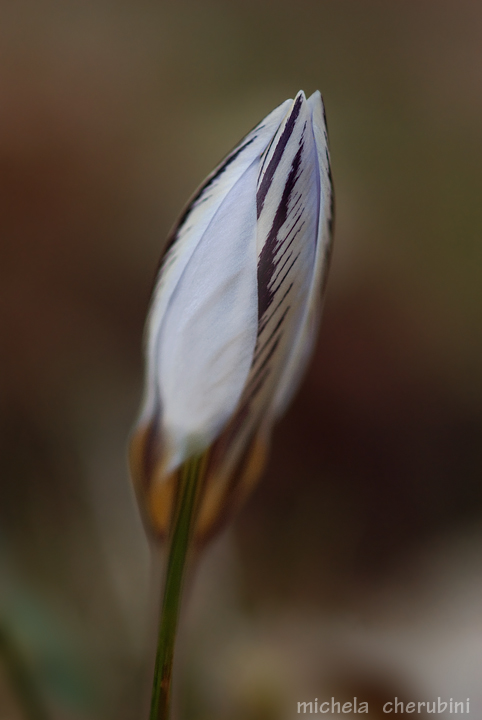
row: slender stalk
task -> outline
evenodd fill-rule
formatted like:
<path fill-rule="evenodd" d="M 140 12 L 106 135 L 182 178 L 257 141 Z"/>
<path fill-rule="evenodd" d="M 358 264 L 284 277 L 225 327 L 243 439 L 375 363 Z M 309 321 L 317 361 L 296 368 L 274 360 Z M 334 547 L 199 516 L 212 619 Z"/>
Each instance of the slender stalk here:
<path fill-rule="evenodd" d="M 4 666 L 6 673 L 18 702 L 26 720 L 48 720 L 48 716 L 38 692 L 35 682 L 8 632 L 0 625 L 0 661 Z"/>
<path fill-rule="evenodd" d="M 181 473 L 181 480 L 170 543 L 160 623 L 151 702 L 150 720 L 168 720 L 170 711 L 171 682 L 174 648 L 181 601 L 184 572 L 195 518 L 198 493 L 205 456 L 201 455 L 191 458 L 184 463 Z"/>

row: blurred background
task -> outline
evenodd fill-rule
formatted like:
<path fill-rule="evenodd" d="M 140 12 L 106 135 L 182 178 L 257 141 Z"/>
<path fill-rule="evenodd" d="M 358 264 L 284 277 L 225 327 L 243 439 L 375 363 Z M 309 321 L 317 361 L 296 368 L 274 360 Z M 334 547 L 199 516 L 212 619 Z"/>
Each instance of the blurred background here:
<path fill-rule="evenodd" d="M 160 560 L 151 555 L 133 500 L 126 465 L 126 442 L 140 399 L 142 375 L 141 335 L 152 281 L 166 234 L 193 190 L 231 147 L 272 108 L 299 90 L 322 90 L 327 112 L 336 195 L 336 241 L 319 343 L 302 389 L 274 435 L 268 472 L 234 524 L 208 549 L 189 588 L 176 671 L 178 720 L 294 720 L 298 701 L 330 698 L 369 701 L 370 718 L 383 717 L 382 704 L 396 696 L 406 701 L 471 698 L 471 715 L 482 714 L 482 441 L 482 5 L 474 0 L 181 0 L 161 3 L 148 0 L 2 0 L 0 7 L 0 334 L 2 341 L 0 380 L 0 633 L 25 659 L 54 720 L 146 719 Z M 0 660 L 0 719 L 21 720 L 23 716 Z"/>

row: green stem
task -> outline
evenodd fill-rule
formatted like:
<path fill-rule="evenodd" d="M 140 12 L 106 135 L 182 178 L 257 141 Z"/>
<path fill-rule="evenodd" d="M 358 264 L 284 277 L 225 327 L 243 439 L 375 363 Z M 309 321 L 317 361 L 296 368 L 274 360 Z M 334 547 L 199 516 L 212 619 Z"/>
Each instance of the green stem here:
<path fill-rule="evenodd" d="M 150 713 L 150 720 L 168 720 L 170 708 L 171 682 L 174 649 L 182 592 L 183 579 L 196 510 L 199 483 L 201 475 L 203 455 L 191 458 L 184 463 L 181 473 L 181 479 L 170 544 L 159 630 Z"/>
<path fill-rule="evenodd" d="M 8 632 L 0 625 L 0 658 L 3 662 L 6 673 L 25 717 L 29 720 L 48 720 L 48 715 L 40 698 L 34 681 L 27 667 L 23 661 Z"/>

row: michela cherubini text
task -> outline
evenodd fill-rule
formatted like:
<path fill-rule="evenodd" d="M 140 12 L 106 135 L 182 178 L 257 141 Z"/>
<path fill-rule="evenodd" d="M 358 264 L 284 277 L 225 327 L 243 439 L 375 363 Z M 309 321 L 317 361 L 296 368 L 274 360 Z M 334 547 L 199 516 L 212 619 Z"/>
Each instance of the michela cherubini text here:
<path fill-rule="evenodd" d="M 457 714 L 470 714 L 470 697 L 463 701 L 458 701 L 451 698 L 444 701 L 440 696 L 434 701 L 403 701 L 396 698 L 385 703 L 382 709 L 385 714 L 395 713 L 408 714 L 416 713 L 421 714 L 438 714 L 442 713 Z M 331 714 L 368 713 L 368 703 L 364 701 L 359 701 L 355 696 L 352 701 L 340 702 L 333 697 L 329 700 L 322 701 L 317 698 L 313 701 L 298 702 L 298 714 L 325 714 L 330 712 Z"/>

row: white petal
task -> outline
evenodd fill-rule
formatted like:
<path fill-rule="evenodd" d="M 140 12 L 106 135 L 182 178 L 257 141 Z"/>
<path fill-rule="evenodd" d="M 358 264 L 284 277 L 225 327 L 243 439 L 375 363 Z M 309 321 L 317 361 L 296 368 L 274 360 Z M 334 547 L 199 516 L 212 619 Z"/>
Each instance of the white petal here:
<path fill-rule="evenodd" d="M 154 291 L 146 328 L 147 376 L 141 418 L 149 418 L 158 410 L 159 400 L 157 353 L 159 335 L 168 304 L 179 280 L 226 196 L 252 164 L 262 155 L 284 117 L 291 101 L 287 100 L 271 113 L 252 131 L 239 144 L 211 174 L 194 195 L 168 241 L 168 249 L 164 257 Z"/>
<path fill-rule="evenodd" d="M 251 364 L 257 328 L 256 251 L 256 213 L 255 196 L 258 165 L 254 162 L 228 194 L 207 229 L 202 242 L 198 243 L 170 299 L 158 337 L 157 360 L 159 389 L 162 400 L 162 422 L 172 456 L 171 463 L 174 468 L 188 450 L 189 444 L 204 448 L 212 441 L 233 413 L 243 389 Z"/>
<path fill-rule="evenodd" d="M 274 419 L 283 413 L 297 389 L 312 351 L 317 330 L 326 275 L 328 268 L 332 244 L 333 196 L 326 124 L 321 94 L 317 90 L 307 101 L 311 113 L 313 134 L 318 166 L 317 174 L 318 210 L 318 223 L 314 266 L 305 311 L 300 323 L 297 336 L 293 341 L 292 348 L 271 406 L 271 412 Z"/>

